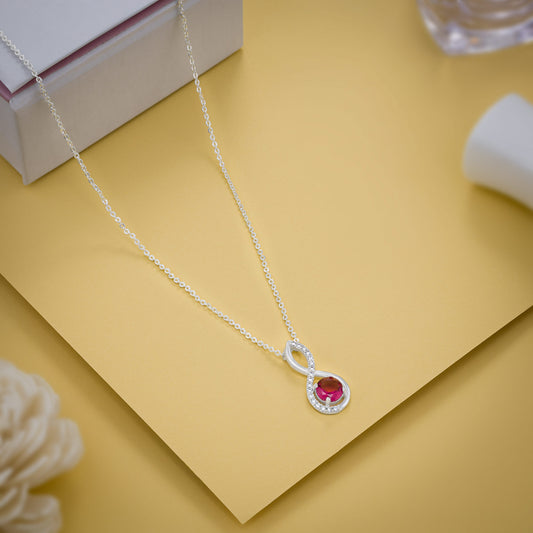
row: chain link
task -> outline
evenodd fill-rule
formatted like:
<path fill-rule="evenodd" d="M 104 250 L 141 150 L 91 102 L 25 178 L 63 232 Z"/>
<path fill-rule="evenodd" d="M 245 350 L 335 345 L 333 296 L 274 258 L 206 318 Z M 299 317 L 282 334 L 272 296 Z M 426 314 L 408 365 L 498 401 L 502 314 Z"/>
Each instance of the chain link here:
<path fill-rule="evenodd" d="M 203 298 L 183 280 L 176 275 L 155 256 L 126 225 L 113 209 L 104 195 L 100 187 L 96 184 L 69 135 L 55 106 L 48 93 L 41 77 L 33 65 L 0 28 L 0 39 L 30 72 L 36 81 L 38 88 L 74 158 L 78 163 L 89 184 L 98 195 L 106 211 L 117 224 L 120 229 L 143 254 L 150 261 L 174 283 L 183 290 L 198 303 L 226 322 L 242 335 L 246 339 L 269 352 L 281 357 L 282 352 L 253 335 L 241 325 Z M 195 61 L 192 52 L 188 23 L 183 4 L 183 0 L 178 0 L 177 7 L 183 30 L 186 51 L 195 86 L 200 102 L 203 115 L 213 150 L 220 168 L 248 230 L 251 239 L 261 264 L 266 280 L 277 303 L 284 322 L 291 337 L 295 341 L 299 340 L 288 317 L 286 309 L 270 271 L 266 258 L 253 226 L 228 172 L 221 154 L 207 108 L 207 104 L 201 87 Z"/>

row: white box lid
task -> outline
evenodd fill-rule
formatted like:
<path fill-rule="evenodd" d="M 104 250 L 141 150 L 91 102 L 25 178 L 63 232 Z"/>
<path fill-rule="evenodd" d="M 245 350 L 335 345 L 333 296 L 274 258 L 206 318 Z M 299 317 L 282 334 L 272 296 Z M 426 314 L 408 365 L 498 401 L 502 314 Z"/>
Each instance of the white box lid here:
<path fill-rule="evenodd" d="M 33 64 L 40 74 L 127 20 L 154 4 L 168 5 L 169 0 L 68 0 L 26 0 L 22 1 L 0 0 L 0 27 Z M 9 51 L 6 46 L 0 46 L 0 80 L 12 94 L 31 79 L 31 74 Z"/>

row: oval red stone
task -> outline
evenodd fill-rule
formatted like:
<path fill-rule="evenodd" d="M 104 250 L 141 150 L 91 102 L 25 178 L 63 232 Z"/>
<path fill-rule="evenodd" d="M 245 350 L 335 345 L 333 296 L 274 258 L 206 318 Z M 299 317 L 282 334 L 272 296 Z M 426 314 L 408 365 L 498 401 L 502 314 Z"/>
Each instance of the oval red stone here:
<path fill-rule="evenodd" d="M 315 391 L 317 396 L 320 400 L 325 401 L 329 398 L 332 403 L 338 400 L 342 397 L 343 391 L 342 383 L 337 379 L 333 377 L 329 376 L 319 380 L 316 387 Z"/>

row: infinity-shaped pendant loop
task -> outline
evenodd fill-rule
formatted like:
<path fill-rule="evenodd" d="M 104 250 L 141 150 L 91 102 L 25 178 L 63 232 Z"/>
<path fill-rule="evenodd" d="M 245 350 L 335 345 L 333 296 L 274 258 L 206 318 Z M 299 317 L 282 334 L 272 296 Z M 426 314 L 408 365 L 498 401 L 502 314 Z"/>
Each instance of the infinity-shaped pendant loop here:
<path fill-rule="evenodd" d="M 324 414 L 336 414 L 343 410 L 349 402 L 350 398 L 350 388 L 343 378 L 333 373 L 316 370 L 313 356 L 309 350 L 302 344 L 298 342 L 290 340 L 286 344 L 285 350 L 282 357 L 293 369 L 302 374 L 307 376 L 307 383 L 306 387 L 307 397 L 311 405 L 318 411 Z M 295 351 L 300 353 L 307 359 L 307 367 L 304 367 L 295 360 L 293 354 Z M 323 378 L 315 383 L 316 377 Z"/>

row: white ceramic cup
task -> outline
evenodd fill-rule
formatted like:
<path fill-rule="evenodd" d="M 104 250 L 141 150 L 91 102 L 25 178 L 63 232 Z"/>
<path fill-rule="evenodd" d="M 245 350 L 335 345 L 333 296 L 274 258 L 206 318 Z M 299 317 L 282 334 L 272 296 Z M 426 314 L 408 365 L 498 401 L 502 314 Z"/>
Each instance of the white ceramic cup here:
<path fill-rule="evenodd" d="M 463 159 L 463 170 L 469 180 L 505 194 L 533 209 L 533 105 L 517 94 L 509 94 L 491 106 L 474 127 L 467 141 Z"/>

